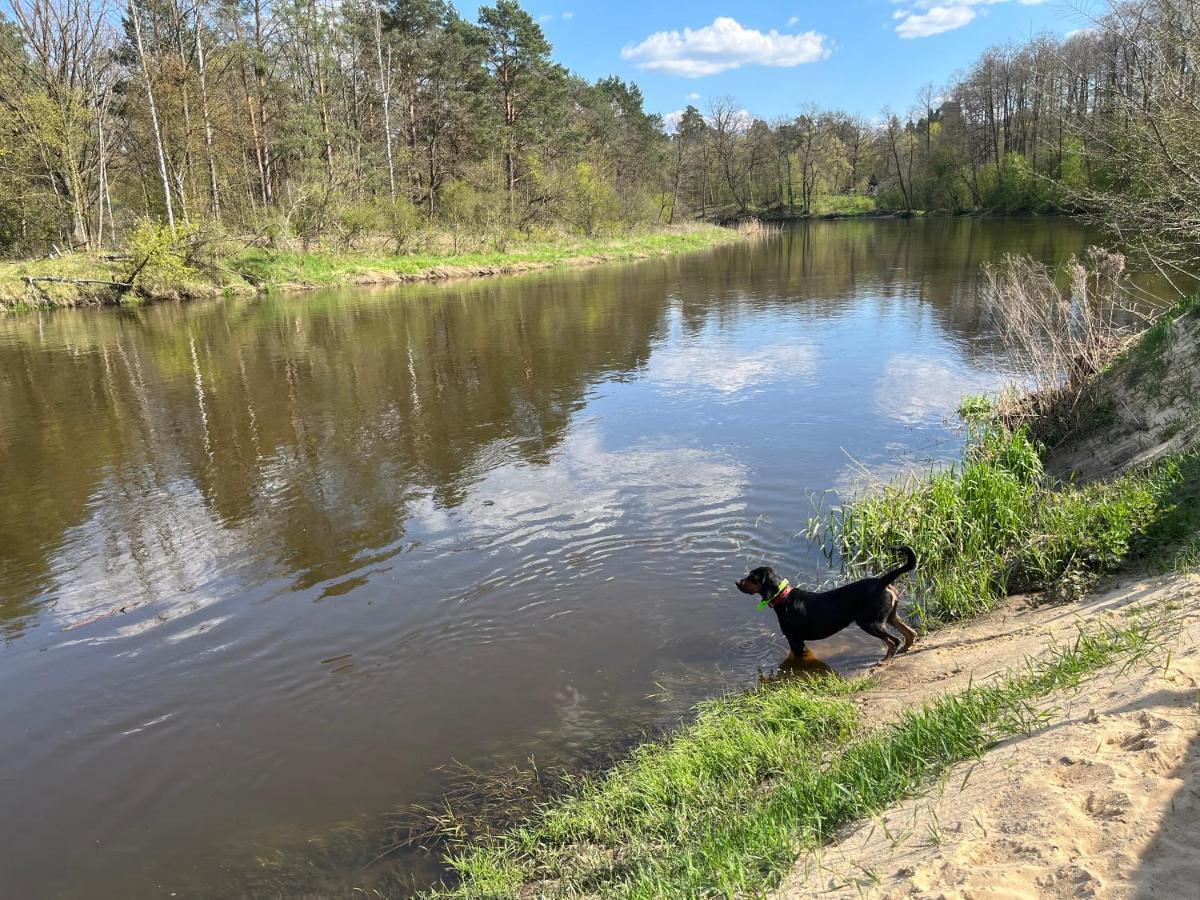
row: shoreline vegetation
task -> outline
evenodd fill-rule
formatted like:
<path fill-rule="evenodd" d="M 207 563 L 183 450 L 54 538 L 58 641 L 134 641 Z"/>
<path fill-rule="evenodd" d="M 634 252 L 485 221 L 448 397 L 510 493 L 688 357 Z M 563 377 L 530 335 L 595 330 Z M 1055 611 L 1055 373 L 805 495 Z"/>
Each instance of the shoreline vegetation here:
<path fill-rule="evenodd" d="M 1194 72 L 1178 61 L 1196 58 L 1196 34 L 1182 0 L 1157 0 L 1147 8 L 1114 2 L 1087 28 L 992 47 L 941 85 L 925 85 L 905 110 L 837 110 L 811 105 L 769 122 L 730 96 L 714 96 L 672 112 L 648 110 L 638 84 L 613 76 L 590 81 L 557 61 L 542 25 L 516 0 L 498 0 L 467 15 L 445 0 L 418 0 L 305 8 L 141 0 L 116 5 L 12 0 L 0 15 L 0 102 L 13 126 L 0 130 L 0 259 L 76 258 L 76 272 L 26 271 L 24 285 L 44 303 L 134 289 L 151 278 L 110 266 L 161 228 L 175 235 L 237 236 L 279 254 L 312 247 L 325 253 L 385 245 L 397 251 L 445 253 L 459 235 L 503 253 L 520 243 L 647 232 L 693 222 L 888 214 L 1016 214 L 1079 211 L 1132 247 L 1151 234 L 1184 265 L 1191 262 L 1196 219 L 1179 212 L 1198 208 L 1193 149 L 1199 124 Z M 221 259 L 203 279 L 162 278 L 163 297 L 247 289 L 245 273 Z M 296 284 L 338 268 L 363 277 L 364 263 L 297 265 Z M 546 263 L 535 252 L 530 259 L 457 263 L 481 271 Z M 417 277 L 402 264 L 387 265 L 390 276 Z"/>
<path fill-rule="evenodd" d="M 927 700 L 880 725 L 865 721 L 860 704 L 876 683 L 869 678 L 846 682 L 834 676 L 786 680 L 701 705 L 693 722 L 664 740 L 646 743 L 606 775 L 580 778 L 571 794 L 540 809 L 526 823 L 488 839 L 464 842 L 447 860 L 460 882 L 428 892 L 426 898 L 612 895 L 637 898 L 759 895 L 779 885 L 801 856 L 818 850 L 842 829 L 916 793 L 960 763 L 978 759 L 999 742 L 1057 721 L 1053 698 L 1107 667 L 1162 664 L 1174 627 L 1169 608 L 1128 609 L 1124 618 L 1079 627 L 1073 636 L 1039 659 L 983 682 Z"/>
<path fill-rule="evenodd" d="M 0 263 L 0 309 L 9 311 L 199 299 L 282 291 L 303 291 L 336 286 L 377 286 L 512 274 L 641 259 L 698 251 L 768 234 L 771 228 L 755 220 L 746 220 L 733 227 L 697 224 L 635 232 L 611 238 L 568 237 L 555 240 L 515 242 L 494 251 L 397 253 L 361 251 L 243 249 L 214 260 L 192 257 L 186 241 L 171 240 L 162 227 L 148 226 L 151 246 L 126 254 L 72 253 L 53 258 Z"/>
<path fill-rule="evenodd" d="M 621 895 L 631 897 L 757 894 L 779 886 L 797 862 L 835 838 L 842 828 L 920 793 L 962 761 L 977 760 L 996 743 L 1053 721 L 1052 697 L 1112 665 L 1163 664 L 1170 657 L 1171 609 L 1134 605 L 1119 618 L 1080 622 L 1075 638 L 1035 659 L 1024 657 L 991 679 L 940 695 L 881 723 L 865 721 L 859 710 L 878 678 L 784 677 L 697 706 L 693 719 L 665 736 L 648 739 L 610 769 L 571 778 L 565 791 L 534 806 L 519 823 L 490 833 L 446 810 L 438 824 L 451 879 L 429 897 Z M 851 576 L 870 569 L 899 541 L 916 547 L 922 561 L 908 592 L 916 599 L 909 609 L 925 634 L 985 615 L 1018 593 L 1039 598 L 1035 603 L 1074 601 L 1113 573 L 1182 572 L 1200 563 L 1200 453 L 1195 442 L 1109 477 L 1082 484 L 1048 474 L 1042 459 L 1051 448 L 1032 436 L 1029 424 L 1005 420 L 1016 398 L 965 397 L 959 412 L 970 434 L 959 466 L 897 482 L 822 513 L 809 524 L 808 535 L 823 541 Z M 1107 360 L 1078 391 L 1096 403 L 1095 391 L 1130 369 L 1149 369 L 1180 340 L 1163 339 L 1171 327 L 1200 330 L 1200 303 L 1183 301 L 1135 339 L 1114 332 Z M 1076 399 L 1057 383 L 1040 403 L 1043 418 Z"/>

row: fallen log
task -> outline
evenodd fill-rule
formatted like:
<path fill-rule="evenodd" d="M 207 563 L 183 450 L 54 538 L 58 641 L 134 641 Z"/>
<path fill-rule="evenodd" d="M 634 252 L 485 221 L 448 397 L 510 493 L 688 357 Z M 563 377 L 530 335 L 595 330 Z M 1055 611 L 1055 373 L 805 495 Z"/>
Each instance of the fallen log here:
<path fill-rule="evenodd" d="M 99 279 L 77 279 L 60 276 L 21 276 L 27 285 L 32 288 L 35 282 L 62 283 L 76 285 L 87 285 L 91 284 L 108 286 L 127 290 L 132 289 L 134 284 L 130 283 Z"/>

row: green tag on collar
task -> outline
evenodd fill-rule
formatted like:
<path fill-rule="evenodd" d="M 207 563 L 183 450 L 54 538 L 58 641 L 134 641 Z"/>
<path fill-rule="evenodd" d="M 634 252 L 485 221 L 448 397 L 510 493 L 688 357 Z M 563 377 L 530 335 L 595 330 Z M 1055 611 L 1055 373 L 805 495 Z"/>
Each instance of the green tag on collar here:
<path fill-rule="evenodd" d="M 757 607 L 760 610 L 766 607 L 788 589 L 789 585 L 788 579 L 783 579 L 779 585 L 778 591 L 770 598 L 765 598 L 760 601 Z"/>

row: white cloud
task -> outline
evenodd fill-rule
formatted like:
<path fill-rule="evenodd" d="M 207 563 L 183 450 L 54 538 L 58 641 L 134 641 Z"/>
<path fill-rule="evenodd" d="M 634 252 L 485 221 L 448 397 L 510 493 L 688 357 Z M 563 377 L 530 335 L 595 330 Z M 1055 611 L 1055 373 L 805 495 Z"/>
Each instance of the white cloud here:
<path fill-rule="evenodd" d="M 972 6 L 962 5 L 946 7 L 936 6 L 923 13 L 907 13 L 895 30 L 901 38 L 913 38 L 926 37 L 959 28 L 968 24 L 977 16 Z"/>
<path fill-rule="evenodd" d="M 550 13 L 538 15 L 535 21 L 539 24 L 545 24 L 549 22 L 554 19 L 554 14 Z"/>
<path fill-rule="evenodd" d="M 964 27 L 977 18 L 982 12 L 977 8 L 1013 2 L 1013 0 L 892 0 L 904 6 L 893 14 L 893 19 L 900 20 L 894 29 L 900 37 L 906 39 L 927 37 Z M 1048 0 L 1015 0 L 1019 5 L 1028 6 L 1040 5 Z"/>
<path fill-rule="evenodd" d="M 792 15 L 787 21 L 787 26 L 791 27 L 797 25 L 800 21 L 798 16 Z"/>
<path fill-rule="evenodd" d="M 775 67 L 790 67 L 818 61 L 829 56 L 833 47 L 832 41 L 825 35 L 812 31 L 795 34 L 782 34 L 773 29 L 766 33 L 743 26 L 733 18 L 717 17 L 712 24 L 699 29 L 657 32 L 639 43 L 628 45 L 622 49 L 621 56 L 641 68 L 694 78 L 712 75 L 749 64 Z"/>
<path fill-rule="evenodd" d="M 685 99 L 692 101 L 696 101 L 701 99 L 701 94 L 698 92 L 692 92 L 687 95 Z"/>
<path fill-rule="evenodd" d="M 877 380 L 874 395 L 875 408 L 879 414 L 904 424 L 935 423 L 953 415 L 963 396 L 996 389 L 1001 380 L 999 376 L 958 365 L 931 356 L 902 352 L 894 355 L 887 361 L 884 374 Z"/>
<path fill-rule="evenodd" d="M 677 130 L 680 122 L 683 116 L 684 110 L 681 109 L 672 111 L 663 115 L 663 121 L 664 131 L 668 134 L 674 134 Z"/>
<path fill-rule="evenodd" d="M 1095 34 L 1098 30 L 1093 27 L 1083 27 L 1070 30 L 1064 35 L 1065 39 L 1069 40 L 1078 36 Z"/>
<path fill-rule="evenodd" d="M 561 18 L 565 20 L 570 20 L 574 18 L 575 14 L 573 11 L 568 11 L 561 14 Z"/>
<path fill-rule="evenodd" d="M 427 533 L 434 533 L 433 548 L 445 540 L 457 541 L 456 529 L 472 534 L 472 542 L 481 549 L 519 548 L 551 536 L 561 543 L 575 536 L 579 566 L 587 566 L 605 551 L 582 538 L 610 533 L 618 523 L 639 519 L 643 526 L 661 527 L 696 511 L 722 505 L 743 507 L 742 495 L 749 480 L 745 465 L 723 451 L 697 449 L 652 441 L 620 449 L 606 447 L 601 433 L 590 426 L 569 435 L 546 466 L 510 464 L 493 469 L 477 481 L 460 510 L 446 510 L 427 497 L 413 504 L 411 520 Z"/>

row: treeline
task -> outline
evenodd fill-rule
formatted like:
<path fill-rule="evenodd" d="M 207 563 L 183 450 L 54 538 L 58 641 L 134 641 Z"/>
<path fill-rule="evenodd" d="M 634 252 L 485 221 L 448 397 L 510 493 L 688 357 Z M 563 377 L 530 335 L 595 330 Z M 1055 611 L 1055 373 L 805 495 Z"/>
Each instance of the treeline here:
<path fill-rule="evenodd" d="M 0 32 L 0 249 L 31 251 L 52 244 L 81 248 L 105 246 L 141 216 L 169 223 L 204 221 L 277 240 L 350 243 L 363 232 L 385 233 L 401 247 L 422 219 L 478 234 L 559 224 L 589 234 L 610 223 L 648 222 L 660 217 L 658 182 L 667 145 L 658 117 L 646 114 L 638 87 L 613 77 L 590 84 L 553 62 L 544 32 L 514 0 L 499 0 L 468 23 L 447 0 L 394 0 L 382 7 L 363 0 L 114 0 L 10 0 L 13 17 Z"/>
<path fill-rule="evenodd" d="M 1177 255 L 1189 253 L 1200 227 L 1200 121 L 1195 63 L 1200 46 L 1196 0 L 1113 3 L 1106 17 L 1066 39 L 1048 38 L 992 49 L 943 89 L 925 88 L 913 109 L 873 119 L 815 108 L 773 123 L 751 119 L 734 100 L 723 97 L 664 120 L 646 112 L 638 86 L 612 77 L 591 84 L 554 62 L 542 28 L 513 0 L 498 0 L 470 22 L 441 0 L 87 0 L 8 0 L 13 18 L 0 24 L 0 253 L 34 253 L 52 247 L 93 249 L 113 245 L 141 219 L 208 226 L 270 244 L 351 247 L 374 239 L 401 250 L 432 239 L 500 246 L 513 235 L 602 232 L 700 218 L 886 210 L 993 211 L 1087 210 L 1114 228 L 1163 235 Z"/>
<path fill-rule="evenodd" d="M 689 106 L 679 119 L 673 142 L 673 188 L 677 210 L 734 215 L 767 211 L 801 213 L 846 211 L 846 197 L 872 197 L 878 207 L 894 210 L 1025 212 L 1063 210 L 1093 212 L 1114 228 L 1140 202 L 1137 228 L 1161 229 L 1172 217 L 1195 244 L 1200 222 L 1195 211 L 1200 171 L 1200 115 L 1197 111 L 1200 8 L 1194 0 L 1151 0 L 1116 4 L 1092 26 L 1062 39 L 1041 36 L 1025 44 L 992 48 L 944 88 L 923 88 L 916 105 L 904 115 L 887 110 L 876 120 L 813 107 L 779 122 L 749 121 L 732 98 L 713 100 L 704 112 Z"/>

